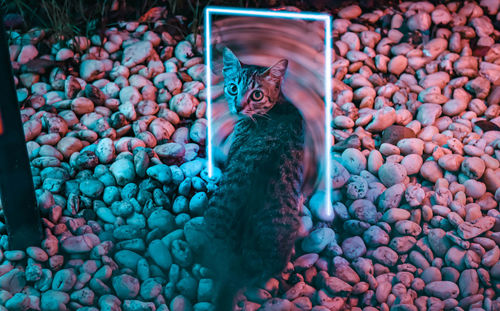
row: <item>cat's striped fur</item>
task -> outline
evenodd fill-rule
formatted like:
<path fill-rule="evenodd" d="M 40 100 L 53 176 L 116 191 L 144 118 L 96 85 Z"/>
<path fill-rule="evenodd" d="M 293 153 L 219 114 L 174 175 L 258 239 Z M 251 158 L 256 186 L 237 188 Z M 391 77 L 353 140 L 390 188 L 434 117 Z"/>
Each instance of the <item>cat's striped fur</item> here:
<path fill-rule="evenodd" d="M 297 108 L 285 99 L 280 92 L 280 84 L 288 64 L 285 59 L 268 68 L 241 64 L 230 50 L 224 49 L 224 75 L 226 87 L 232 83 L 238 84 L 238 94 L 233 95 L 226 93 L 230 109 L 240 117 L 235 127 L 236 132 L 229 153 L 225 169 L 218 188 L 210 199 L 209 206 L 204 215 L 206 230 L 210 241 L 204 246 L 203 263 L 215 273 L 216 294 L 215 305 L 217 311 L 226 311 L 233 310 L 235 306 L 235 294 L 242 288 L 259 284 L 280 273 L 285 267 L 290 258 L 300 225 L 299 215 L 303 168 L 304 128 L 303 118 Z M 259 102 L 249 100 L 249 93 L 257 89 L 261 90 L 265 97 Z M 236 106 L 246 100 L 237 110 Z"/>

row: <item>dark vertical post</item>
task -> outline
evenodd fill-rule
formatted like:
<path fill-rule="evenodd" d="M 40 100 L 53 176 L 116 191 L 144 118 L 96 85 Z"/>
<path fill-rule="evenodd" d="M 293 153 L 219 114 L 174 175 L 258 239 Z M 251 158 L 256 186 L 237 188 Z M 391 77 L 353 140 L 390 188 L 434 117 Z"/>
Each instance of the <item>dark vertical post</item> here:
<path fill-rule="evenodd" d="M 0 196 L 9 236 L 9 249 L 24 249 L 28 246 L 40 245 L 42 238 L 42 231 L 39 211 L 36 204 L 34 189 L 23 129 L 16 94 L 6 35 L 3 23 L 3 18 L 0 13 L 0 116 Z"/>

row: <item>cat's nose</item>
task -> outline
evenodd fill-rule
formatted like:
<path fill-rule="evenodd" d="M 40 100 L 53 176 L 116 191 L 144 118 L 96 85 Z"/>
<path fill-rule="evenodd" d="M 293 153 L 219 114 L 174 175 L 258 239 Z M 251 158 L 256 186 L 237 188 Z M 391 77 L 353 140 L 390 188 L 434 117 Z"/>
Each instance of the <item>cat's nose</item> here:
<path fill-rule="evenodd" d="M 239 111 L 243 110 L 244 106 L 244 104 L 240 103 L 238 104 L 236 104 L 235 107 L 237 112 L 241 112 Z"/>

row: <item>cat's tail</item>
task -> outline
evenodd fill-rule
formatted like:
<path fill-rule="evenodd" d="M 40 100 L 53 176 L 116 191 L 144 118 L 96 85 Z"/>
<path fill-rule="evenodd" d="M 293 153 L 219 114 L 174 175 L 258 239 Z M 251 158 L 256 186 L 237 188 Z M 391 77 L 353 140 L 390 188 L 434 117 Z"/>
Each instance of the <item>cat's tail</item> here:
<path fill-rule="evenodd" d="M 240 289 L 240 283 L 231 277 L 227 279 L 218 283 L 216 289 L 214 301 L 215 309 L 217 311 L 233 311 L 236 305 L 236 296 Z"/>

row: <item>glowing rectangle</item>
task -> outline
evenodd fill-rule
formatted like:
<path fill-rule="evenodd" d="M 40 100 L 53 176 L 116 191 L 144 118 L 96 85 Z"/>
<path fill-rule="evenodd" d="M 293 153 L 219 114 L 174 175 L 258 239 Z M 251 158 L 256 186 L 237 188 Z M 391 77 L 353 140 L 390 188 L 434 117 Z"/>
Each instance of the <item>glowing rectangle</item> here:
<path fill-rule="evenodd" d="M 309 12 L 295 12 L 277 11 L 262 9 L 246 9 L 222 7 L 212 7 L 210 6 L 205 8 L 205 57 L 206 71 L 207 93 L 207 138 L 208 177 L 212 177 L 213 171 L 212 142 L 212 107 L 211 84 L 211 14 L 244 16 L 297 19 L 323 21 L 325 24 L 325 72 L 324 85 L 325 95 L 324 99 L 325 103 L 325 153 L 326 165 L 325 200 L 327 210 L 332 212 L 331 205 L 331 175 L 330 177 L 331 163 L 330 148 L 332 143 L 330 131 L 331 121 L 332 97 L 332 49 L 331 26 L 331 18 L 330 14 Z"/>

